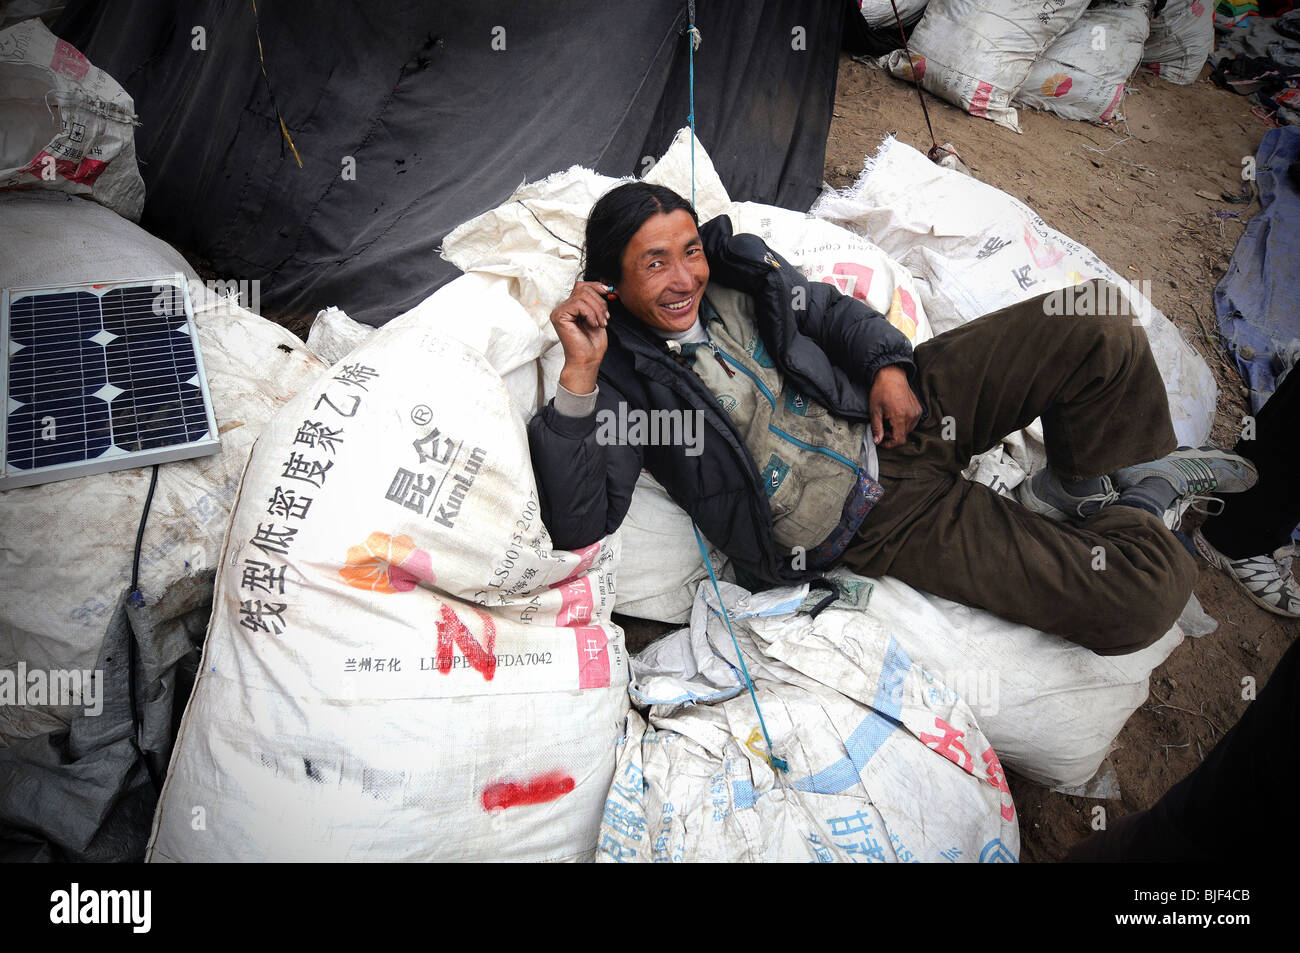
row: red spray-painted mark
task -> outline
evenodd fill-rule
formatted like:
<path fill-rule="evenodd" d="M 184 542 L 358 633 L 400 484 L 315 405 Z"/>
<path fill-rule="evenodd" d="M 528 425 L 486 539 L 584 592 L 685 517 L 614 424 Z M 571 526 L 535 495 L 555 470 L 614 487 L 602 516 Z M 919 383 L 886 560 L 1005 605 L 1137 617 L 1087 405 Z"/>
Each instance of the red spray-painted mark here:
<path fill-rule="evenodd" d="M 525 782 L 503 781 L 490 784 L 484 789 L 481 799 L 485 810 L 504 809 L 519 806 L 543 803 L 555 800 L 572 791 L 576 785 L 573 778 L 559 771 L 542 774 Z"/>
<path fill-rule="evenodd" d="M 453 642 L 463 653 L 469 665 L 482 674 L 485 680 L 492 680 L 496 669 L 495 643 L 495 627 L 490 616 L 479 610 L 475 611 L 482 623 L 484 645 L 480 645 L 452 609 L 444 604 L 441 608 L 441 616 L 437 623 L 438 636 L 436 666 L 443 675 L 449 673 L 453 666 Z"/>
<path fill-rule="evenodd" d="M 1117 85 L 1115 94 L 1105 111 L 1099 116 L 1099 120 L 1103 122 L 1109 121 L 1112 117 L 1115 109 L 1119 102 L 1125 87 L 1124 82 Z"/>

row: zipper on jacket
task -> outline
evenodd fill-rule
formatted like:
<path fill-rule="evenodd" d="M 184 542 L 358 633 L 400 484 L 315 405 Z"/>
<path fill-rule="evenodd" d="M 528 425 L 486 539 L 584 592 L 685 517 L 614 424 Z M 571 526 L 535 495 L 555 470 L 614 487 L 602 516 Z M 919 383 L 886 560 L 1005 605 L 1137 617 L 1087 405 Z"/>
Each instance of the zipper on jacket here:
<path fill-rule="evenodd" d="M 726 364 L 731 365 L 749 377 L 768 401 L 774 412 L 776 404 L 774 396 L 768 387 L 751 371 L 719 348 L 710 339 L 708 343 L 722 366 L 728 369 L 729 376 L 735 377 Z M 767 430 L 803 449 L 823 454 L 844 465 L 856 473 L 859 468 L 857 464 L 840 454 L 827 448 L 813 446 L 797 438 L 770 423 Z"/>

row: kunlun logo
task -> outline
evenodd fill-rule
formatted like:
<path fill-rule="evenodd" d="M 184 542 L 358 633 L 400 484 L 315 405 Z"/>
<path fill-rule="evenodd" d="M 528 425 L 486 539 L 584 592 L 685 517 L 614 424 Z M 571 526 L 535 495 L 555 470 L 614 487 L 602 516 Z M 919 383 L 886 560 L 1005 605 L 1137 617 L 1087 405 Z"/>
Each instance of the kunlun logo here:
<path fill-rule="evenodd" d="M 75 881 L 68 891 L 60 890 L 52 893 L 50 919 L 52 924 L 131 924 L 134 933 L 148 933 L 151 928 L 151 890 L 81 890 Z"/>

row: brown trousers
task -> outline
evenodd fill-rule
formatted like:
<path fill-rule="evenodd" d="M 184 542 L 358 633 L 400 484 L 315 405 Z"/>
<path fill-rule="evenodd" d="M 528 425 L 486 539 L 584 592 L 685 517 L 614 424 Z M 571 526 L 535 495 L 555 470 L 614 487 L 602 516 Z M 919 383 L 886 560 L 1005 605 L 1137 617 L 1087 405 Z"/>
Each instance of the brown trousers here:
<path fill-rule="evenodd" d="M 1101 476 L 1121 467 L 1161 457 L 1176 447 L 1165 390 L 1142 328 L 1131 314 L 1048 315 L 1044 295 L 992 313 L 917 346 L 914 354 L 926 418 L 899 448 L 880 450 L 881 480 L 886 494 L 868 516 L 841 561 L 866 576 L 891 575 L 917 588 L 1066 638 L 1105 656 L 1136 651 L 1159 639 L 1180 615 L 1196 581 L 1196 563 L 1158 517 L 1134 507 L 1111 505 L 1088 519 L 1062 524 L 1033 513 L 1014 500 L 959 476 L 972 456 L 996 446 L 1002 438 L 1042 416 L 1049 465 L 1066 479 Z"/>

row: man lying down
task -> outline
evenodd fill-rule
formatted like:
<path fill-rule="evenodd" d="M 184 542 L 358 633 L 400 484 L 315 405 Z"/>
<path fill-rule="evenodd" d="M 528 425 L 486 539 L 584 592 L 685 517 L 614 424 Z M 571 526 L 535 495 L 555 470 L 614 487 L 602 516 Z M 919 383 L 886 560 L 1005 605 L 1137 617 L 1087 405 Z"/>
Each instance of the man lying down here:
<path fill-rule="evenodd" d="M 615 188 L 596 203 L 587 222 L 584 275 L 550 317 L 565 353 L 557 396 L 529 422 L 529 439 L 544 520 L 558 549 L 579 549 L 616 530 L 626 515 L 641 468 L 648 469 L 709 540 L 746 573 L 773 585 L 814 578 L 837 562 L 866 577 L 889 574 L 915 587 L 1066 638 L 1101 654 L 1130 653 L 1157 641 L 1177 619 L 1194 586 L 1195 562 L 1169 528 L 1193 496 L 1247 490 L 1257 479 L 1249 460 L 1211 448 L 1177 450 L 1164 387 L 1144 333 L 1126 314 L 1063 315 L 1039 296 L 982 317 L 916 347 L 881 315 L 826 283 L 812 283 L 755 235 L 734 235 L 725 215 L 700 226 L 692 205 L 667 188 L 636 182 Z M 1042 416 L 1049 467 L 1022 484 L 1015 501 L 959 476 L 971 458 Z M 1087 292 L 1095 303 L 1119 299 L 1091 287 L 1053 293 Z"/>

